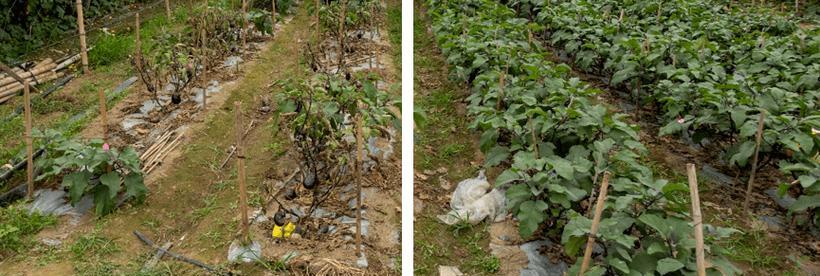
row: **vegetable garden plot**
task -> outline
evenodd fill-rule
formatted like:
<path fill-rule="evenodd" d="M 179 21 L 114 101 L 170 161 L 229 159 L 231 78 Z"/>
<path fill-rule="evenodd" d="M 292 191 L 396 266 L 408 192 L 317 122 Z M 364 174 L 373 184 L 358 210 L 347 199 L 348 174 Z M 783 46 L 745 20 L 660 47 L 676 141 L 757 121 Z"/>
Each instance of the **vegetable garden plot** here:
<path fill-rule="evenodd" d="M 628 91 L 636 102 L 648 103 L 661 126 L 659 135 L 681 135 L 695 142 L 722 152 L 722 165 L 744 176 L 754 161 L 756 127 L 760 113 L 766 113 L 758 168 L 776 167 L 785 175 L 779 183 L 767 183 L 769 187 L 777 185 L 781 196 L 787 193 L 797 197 L 797 203 L 789 206 L 789 212 L 808 213 L 808 219 L 801 219 L 800 224 L 817 227 L 817 188 L 815 184 L 818 175 L 818 131 L 820 124 L 817 104 L 820 97 L 820 61 L 818 57 L 820 31 L 816 28 L 800 28 L 796 20 L 765 9 L 758 13 L 729 10 L 726 6 L 704 1 L 687 1 L 661 4 L 655 1 L 627 4 L 582 1 L 577 3 L 560 3 L 549 7 L 524 4 L 517 8 L 533 20 L 531 32 L 544 34 L 544 38 L 564 56 L 572 60 L 575 66 L 587 72 L 606 77 L 610 86 Z"/>
<path fill-rule="evenodd" d="M 525 18 L 517 18 L 513 9 L 491 1 L 428 1 L 434 33 L 448 62 L 454 69 L 452 77 L 471 86 L 468 110 L 474 118 L 471 127 L 482 133 L 480 145 L 486 156 L 486 167 L 500 166 L 506 169 L 491 182 L 506 191 L 507 203 L 519 224 L 519 232 L 524 239 L 542 238 L 563 244 L 562 257 L 574 264 L 568 274 L 576 274 L 581 264 L 578 258 L 592 223 L 584 214 L 589 213 L 604 172 L 611 173 L 609 194 L 597 238 L 603 252 L 596 254 L 588 273 L 593 274 L 665 273 L 694 271 L 695 267 L 694 249 L 695 245 L 686 202 L 675 194 L 688 190 L 688 185 L 656 178 L 650 168 L 639 163 L 647 149 L 638 141 L 636 128 L 624 122 L 625 115 L 608 112 L 603 105 L 593 103 L 592 99 L 598 91 L 570 75 L 570 67 L 545 61 L 547 53 L 530 39 L 530 26 Z M 709 271 L 734 274 L 739 271 L 721 256 L 720 247 L 707 240 Z M 707 233 L 716 239 L 725 238 L 737 230 L 706 226 Z"/>
<path fill-rule="evenodd" d="M 253 236 L 261 238 L 263 256 L 290 256 L 289 267 L 323 275 L 328 273 L 355 274 L 395 273 L 400 244 L 397 208 L 400 188 L 400 159 L 394 149 L 398 147 L 399 117 L 395 110 L 396 87 L 381 80 L 381 75 L 387 71 L 386 62 L 382 63 L 386 43 L 379 35 L 385 6 L 378 1 L 344 1 L 321 6 L 320 17 L 323 28 L 322 43 L 305 44 L 302 49 L 312 77 L 302 80 L 286 80 L 281 83 L 286 92 L 272 96 L 278 108 L 275 112 L 279 127 L 286 133 L 289 140 L 282 165 L 273 170 L 285 172 L 277 179 L 270 179 L 263 184 L 266 202 L 253 216 L 257 222 L 252 230 Z M 348 19 L 355 18 L 366 12 L 369 19 L 340 26 L 329 23 L 345 14 Z M 357 249 L 360 234 L 362 247 Z M 341 55 L 339 45 L 345 45 Z M 343 41 L 338 35 L 345 33 Z"/>

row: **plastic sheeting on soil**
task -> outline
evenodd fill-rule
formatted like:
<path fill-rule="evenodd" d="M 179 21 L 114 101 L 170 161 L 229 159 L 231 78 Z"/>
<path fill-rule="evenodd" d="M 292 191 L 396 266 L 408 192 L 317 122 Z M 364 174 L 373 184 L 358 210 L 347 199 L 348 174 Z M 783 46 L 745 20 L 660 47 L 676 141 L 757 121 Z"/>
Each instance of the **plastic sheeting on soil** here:
<path fill-rule="evenodd" d="M 561 261 L 554 264 L 550 262 L 549 258 L 543 255 L 539 252 L 542 247 L 547 246 L 551 246 L 552 242 L 544 240 L 539 240 L 526 243 L 520 246 L 521 250 L 526 254 L 529 262 L 526 268 L 521 269 L 520 274 L 522 276 L 560 276 L 565 274 L 568 270 L 568 266 L 565 262 Z"/>
<path fill-rule="evenodd" d="M 482 169 L 477 178 L 473 178 L 464 180 L 459 183 L 451 198 L 450 206 L 452 210 L 446 214 L 437 216 L 444 224 L 452 225 L 462 221 L 466 221 L 472 224 L 476 224 L 488 218 L 495 222 L 503 221 L 506 214 L 505 199 L 503 192 L 497 189 L 490 189 L 491 185 L 487 180 Z"/>
<path fill-rule="evenodd" d="M 256 241 L 252 241 L 252 243 L 246 246 L 241 246 L 238 241 L 233 241 L 229 247 L 228 256 L 228 261 L 232 263 L 239 262 L 243 262 L 247 263 L 254 262 L 262 260 L 262 251 L 261 244 Z"/>
<path fill-rule="evenodd" d="M 79 224 L 79 219 L 89 211 L 93 205 L 93 199 L 91 195 L 85 195 L 74 207 L 66 200 L 67 194 L 64 190 L 41 189 L 34 192 L 34 201 L 29 206 L 29 213 L 38 212 L 42 214 L 48 214 L 57 216 L 70 215 L 71 219 L 70 223 L 74 225 Z"/>

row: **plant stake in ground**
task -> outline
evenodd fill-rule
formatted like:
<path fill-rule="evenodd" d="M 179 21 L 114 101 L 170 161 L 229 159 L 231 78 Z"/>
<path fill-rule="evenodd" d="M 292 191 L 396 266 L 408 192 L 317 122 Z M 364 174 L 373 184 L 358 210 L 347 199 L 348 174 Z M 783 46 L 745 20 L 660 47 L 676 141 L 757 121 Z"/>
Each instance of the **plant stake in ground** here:
<path fill-rule="evenodd" d="M 687 172 L 690 191 L 690 196 L 692 207 L 692 212 L 691 214 L 693 219 L 694 233 L 696 241 L 696 251 L 695 249 L 698 276 L 706 276 L 706 268 L 705 259 L 703 234 L 702 217 L 698 189 L 698 185 L 696 173 L 696 169 L 694 164 L 689 163 L 687 166 Z"/>
<path fill-rule="evenodd" d="M 27 181 L 28 185 L 27 194 L 27 199 L 32 199 L 33 197 L 34 184 L 33 175 L 34 166 L 33 161 L 33 149 L 32 126 L 31 104 L 30 101 L 30 85 L 27 79 L 23 82 L 24 88 L 24 97 L 25 135 L 27 155 Z"/>
<path fill-rule="evenodd" d="M 609 182 L 610 173 L 605 171 L 603 178 L 594 212 L 594 215 L 590 232 L 588 238 L 584 255 L 580 270 L 579 271 L 579 276 L 583 276 L 589 265 L 591 259 L 591 255 L 593 250 L 593 246 L 595 243 L 595 237 L 598 231 L 599 225 L 607 194 Z"/>
<path fill-rule="evenodd" d="M 89 74 L 90 72 L 88 61 L 86 41 L 86 35 L 84 21 L 82 6 L 82 0 L 76 0 L 77 17 L 77 21 L 80 41 L 80 46 L 81 60 L 84 74 Z"/>
<path fill-rule="evenodd" d="M 238 174 L 239 196 L 239 201 L 238 205 L 240 220 L 240 235 L 239 239 L 232 242 L 229 248 L 228 257 L 229 262 L 241 261 L 244 262 L 253 262 L 261 259 L 261 244 L 251 240 L 249 230 L 249 225 L 247 209 L 247 196 L 246 191 L 244 159 L 242 121 L 241 102 L 234 102 L 236 117 L 235 125 L 236 143 L 237 169 Z"/>

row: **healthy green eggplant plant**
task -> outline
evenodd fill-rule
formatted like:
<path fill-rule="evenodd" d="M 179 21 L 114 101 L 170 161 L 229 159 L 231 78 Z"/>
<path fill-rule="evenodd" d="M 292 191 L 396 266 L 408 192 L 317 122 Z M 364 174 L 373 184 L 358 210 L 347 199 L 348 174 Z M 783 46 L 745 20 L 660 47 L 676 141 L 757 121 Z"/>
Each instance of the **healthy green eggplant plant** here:
<path fill-rule="evenodd" d="M 67 138 L 52 129 L 44 132 L 36 131 L 35 136 L 49 142 L 44 145 L 48 156 L 37 160 L 36 166 L 44 169 L 43 173 L 37 177 L 37 181 L 54 178 L 62 178 L 62 187 L 67 189 L 72 204 L 77 204 L 85 195 L 93 195 L 97 215 L 101 216 L 110 213 L 116 206 L 117 200 L 120 195 L 140 201 L 144 199 L 148 191 L 144 184 L 144 179 L 138 155 L 133 148 L 128 147 L 121 151 L 110 147 L 97 138 L 87 143 Z"/>
<path fill-rule="evenodd" d="M 651 169 L 640 164 L 646 149 L 638 140 L 637 127 L 624 122 L 625 115 L 611 112 L 592 100 L 599 91 L 572 77 L 569 66 L 547 62 L 547 52 L 527 40 L 534 29 L 525 18 L 516 17 L 516 11 L 495 1 L 483 0 L 444 1 L 429 0 L 428 4 L 433 31 L 452 71 L 452 77 L 471 86 L 468 109 L 474 119 L 470 127 L 481 132 L 480 149 L 486 153 L 485 166 L 501 166 L 504 170 L 495 180 L 496 186 L 506 190 L 507 206 L 518 220 L 520 233 L 525 239 L 537 235 L 562 242 L 567 256 L 578 257 L 591 225 L 589 219 L 580 214 L 588 213 L 604 171 L 612 173 L 611 191 L 607 199 L 599 240 L 605 251 L 599 256 L 605 261 L 596 264 L 588 273 L 592 275 L 610 274 L 689 273 L 694 270 L 693 240 L 687 205 L 678 194 L 689 190 L 685 183 L 672 183 L 654 176 Z M 721 256 L 721 249 L 709 241 L 710 260 L 715 266 L 709 270 L 719 270 L 731 275 L 739 272 Z M 730 235 L 735 230 L 707 226 L 709 232 L 716 240 Z M 570 274 L 577 274 L 579 262 L 571 268 Z"/>
<path fill-rule="evenodd" d="M 820 127 L 820 69 L 820 29 L 801 29 L 794 19 L 765 9 L 755 12 L 728 10 L 726 6 L 703 0 L 669 1 L 581 1 L 545 4 L 534 8 L 538 13 L 534 20 L 546 30 L 544 38 L 557 50 L 571 58 L 577 68 L 587 72 L 609 77 L 611 86 L 628 90 L 640 99 L 655 106 L 661 135 L 684 135 L 699 143 L 708 140 L 724 147 L 727 164 L 739 169 L 749 168 L 753 154 L 757 117 L 760 112 L 766 112 L 760 167 L 775 165 L 792 178 L 792 190 L 798 194 L 801 203 L 792 207 L 790 211 L 809 210 L 816 220 L 819 205 L 817 180 L 820 176 L 816 168 L 820 151 L 820 138 L 816 135 Z M 509 2 L 510 7 L 516 8 L 517 2 Z"/>

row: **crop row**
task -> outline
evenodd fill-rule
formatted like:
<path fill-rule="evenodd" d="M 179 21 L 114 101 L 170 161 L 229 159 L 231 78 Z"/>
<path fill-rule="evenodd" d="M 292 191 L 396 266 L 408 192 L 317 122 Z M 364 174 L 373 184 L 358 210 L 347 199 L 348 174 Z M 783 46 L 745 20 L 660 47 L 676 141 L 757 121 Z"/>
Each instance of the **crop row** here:
<path fill-rule="evenodd" d="M 604 105 L 594 103 L 593 97 L 600 92 L 571 75 L 570 66 L 548 62 L 546 50 L 529 40 L 533 27 L 526 18 L 519 18 L 511 8 L 490 0 L 463 0 L 457 1 L 429 0 L 428 5 L 434 34 L 451 69 L 452 77 L 469 85 L 471 89 L 468 110 L 474 119 L 470 127 L 481 132 L 480 147 L 486 155 L 486 166 L 500 166 L 507 168 L 494 180 L 497 186 L 505 189 L 509 208 L 518 220 L 521 235 L 527 239 L 536 234 L 561 241 L 568 256 L 577 257 L 591 227 L 591 220 L 585 216 L 591 207 L 596 187 L 606 171 L 611 174 L 611 191 L 606 199 L 604 215 L 597 238 L 604 249 L 588 275 L 600 275 L 606 273 L 630 274 L 690 272 L 695 269 L 694 250 L 695 244 L 687 210 L 687 200 L 680 196 L 688 190 L 686 184 L 655 178 L 651 169 L 640 163 L 647 150 L 638 140 L 637 127 L 624 122 L 625 115 L 608 111 Z M 721 249 L 711 241 L 730 235 L 734 230 L 707 226 L 710 261 L 714 266 L 710 269 L 732 274 L 738 271 L 720 255 Z M 581 262 L 576 262 L 569 274 L 576 274 Z"/>
<path fill-rule="evenodd" d="M 548 4 L 524 1 L 517 9 L 537 25 L 531 28 L 543 32 L 546 39 L 557 51 L 571 59 L 576 67 L 584 71 L 609 78 L 609 85 L 630 91 L 634 99 L 644 101 L 655 107 L 661 126 L 659 135 L 680 134 L 699 143 L 718 142 L 730 166 L 740 169 L 750 167 L 755 147 L 755 136 L 759 113 L 765 113 L 760 167 L 777 164 L 780 170 L 794 178 L 792 187 L 786 184 L 781 185 L 781 192 L 791 188 L 801 195 L 791 211 L 810 210 L 820 205 L 820 165 L 818 161 L 820 116 L 820 29 L 804 29 L 791 19 L 770 10 L 742 11 L 702 0 L 670 1 L 581 1 Z"/>

